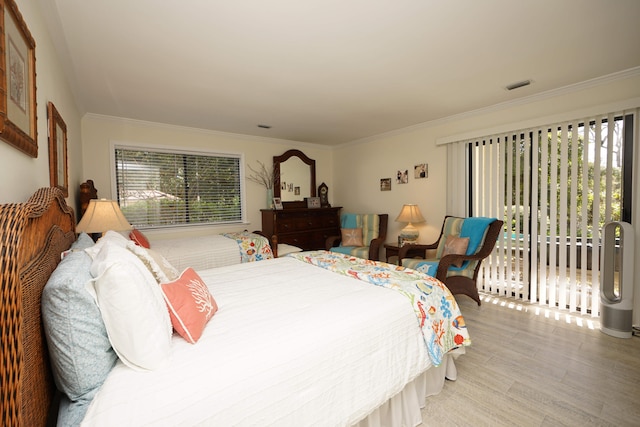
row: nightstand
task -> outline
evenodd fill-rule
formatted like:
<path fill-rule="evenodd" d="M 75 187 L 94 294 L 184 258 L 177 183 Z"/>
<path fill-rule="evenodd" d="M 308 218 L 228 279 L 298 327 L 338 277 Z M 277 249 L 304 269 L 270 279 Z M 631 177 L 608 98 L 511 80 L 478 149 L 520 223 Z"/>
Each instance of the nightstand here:
<path fill-rule="evenodd" d="M 399 249 L 400 249 L 397 245 L 391 244 L 384 244 L 386 262 L 388 263 L 392 263 L 391 259 L 389 258 L 395 257 L 395 261 L 394 263 L 399 266 L 400 260 L 398 260 Z"/>

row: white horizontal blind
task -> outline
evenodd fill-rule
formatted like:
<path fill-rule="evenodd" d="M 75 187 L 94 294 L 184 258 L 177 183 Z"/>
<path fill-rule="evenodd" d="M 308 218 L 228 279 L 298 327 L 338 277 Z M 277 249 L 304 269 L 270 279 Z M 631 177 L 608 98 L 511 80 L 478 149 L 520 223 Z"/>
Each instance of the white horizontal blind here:
<path fill-rule="evenodd" d="M 622 208 L 622 162 L 624 121 L 620 112 L 453 143 L 448 145 L 450 193 L 465 194 L 470 202 L 466 207 L 460 198 L 448 200 L 448 210 L 478 216 L 494 216 L 505 220 L 505 233 L 499 239 L 493 254 L 484 263 L 479 275 L 478 286 L 480 290 L 576 311 L 599 315 L 599 261 L 600 229 L 605 222 L 619 220 Z M 470 174 L 469 185 L 460 179 L 463 163 Z"/>
<path fill-rule="evenodd" d="M 115 147 L 115 167 L 118 202 L 123 212 L 132 225 L 138 228 L 174 226 L 192 224 L 230 223 L 242 221 L 242 211 L 240 177 L 240 156 L 201 153 L 200 154 Z"/>

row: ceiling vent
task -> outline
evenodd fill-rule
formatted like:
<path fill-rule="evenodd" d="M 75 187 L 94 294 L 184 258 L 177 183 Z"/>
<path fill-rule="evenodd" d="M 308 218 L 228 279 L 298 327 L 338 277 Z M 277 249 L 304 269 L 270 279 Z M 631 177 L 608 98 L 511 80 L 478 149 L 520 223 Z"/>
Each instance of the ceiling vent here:
<path fill-rule="evenodd" d="M 522 80 L 524 81 L 517 82 L 506 86 L 506 89 L 510 91 L 519 88 L 524 87 L 530 85 L 532 81 L 530 80 Z"/>

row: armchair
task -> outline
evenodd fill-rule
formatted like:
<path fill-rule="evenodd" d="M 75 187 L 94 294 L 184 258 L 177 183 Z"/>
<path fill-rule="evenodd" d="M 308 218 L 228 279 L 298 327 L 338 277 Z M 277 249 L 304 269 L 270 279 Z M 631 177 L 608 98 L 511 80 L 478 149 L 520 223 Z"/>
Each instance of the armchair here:
<path fill-rule="evenodd" d="M 341 236 L 331 236 L 326 239 L 326 250 L 347 254 L 370 260 L 379 260 L 380 254 L 380 250 L 385 241 L 386 237 L 388 222 L 388 214 L 341 214 Z"/>
<path fill-rule="evenodd" d="M 476 217 L 464 218 L 445 216 L 440 236 L 436 242 L 427 245 L 409 244 L 400 248 L 398 257 L 402 266 L 412 268 L 435 277 L 446 285 L 453 294 L 465 294 L 481 305 L 476 283 L 481 261 L 491 253 L 502 230 L 503 221 L 492 218 Z M 436 250 L 434 258 L 425 259 L 426 250 Z"/>

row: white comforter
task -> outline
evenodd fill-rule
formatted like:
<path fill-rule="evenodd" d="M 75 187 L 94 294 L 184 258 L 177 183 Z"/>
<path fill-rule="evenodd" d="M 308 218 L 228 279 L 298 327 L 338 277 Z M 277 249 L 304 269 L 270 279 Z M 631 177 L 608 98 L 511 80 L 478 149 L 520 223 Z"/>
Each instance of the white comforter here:
<path fill-rule="evenodd" d="M 168 368 L 146 373 L 134 371 L 118 362 L 90 406 L 83 425 L 114 426 L 173 425 L 255 426 L 352 425 L 394 395 L 429 366 L 423 338 L 410 302 L 401 294 L 347 277 L 289 258 L 281 258 L 198 272 L 208 285 L 219 306 L 219 310 L 207 326 L 200 341 L 193 345 L 174 335 L 172 362 Z"/>

